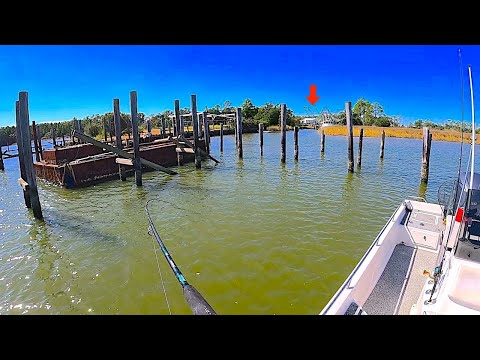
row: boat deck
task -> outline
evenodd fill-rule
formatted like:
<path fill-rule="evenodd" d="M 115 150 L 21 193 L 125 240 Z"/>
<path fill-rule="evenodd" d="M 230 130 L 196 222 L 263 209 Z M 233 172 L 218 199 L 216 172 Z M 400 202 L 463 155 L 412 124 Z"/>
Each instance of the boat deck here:
<path fill-rule="evenodd" d="M 421 292 L 427 276 L 423 274 L 423 270 L 427 270 L 433 273 L 437 256 L 437 252 L 421 248 L 422 247 L 415 248 L 401 244 L 397 244 L 395 249 L 375 287 L 364 305 L 363 310 L 370 315 L 408 315 L 412 305 L 416 303 Z"/>

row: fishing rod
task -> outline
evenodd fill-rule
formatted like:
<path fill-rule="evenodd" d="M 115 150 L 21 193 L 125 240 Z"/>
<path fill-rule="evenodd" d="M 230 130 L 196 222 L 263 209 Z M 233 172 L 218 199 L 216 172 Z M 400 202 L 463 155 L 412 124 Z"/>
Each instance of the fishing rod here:
<path fill-rule="evenodd" d="M 458 187 L 460 183 L 463 152 L 464 114 L 464 86 L 463 69 L 460 49 L 458 49 L 458 53 L 460 72 L 461 85 L 462 103 L 462 112 L 461 135 L 461 139 L 459 163 L 457 174 L 457 182 L 455 185 L 453 203 L 453 207 L 456 204 L 458 195 Z M 435 267 L 433 276 L 434 284 L 428 301 L 431 302 L 434 293 L 440 277 L 443 266 L 448 241 L 455 221 L 451 221 L 447 237 L 447 240 L 444 246 L 443 252 L 441 256 L 441 260 L 439 265 Z M 470 85 L 472 106 L 472 152 L 475 145 L 473 107 L 474 107 L 473 100 L 473 87 L 471 75 L 471 69 L 469 64 Z M 472 166 L 471 181 L 470 185 L 473 189 L 473 159 L 469 159 L 472 161 L 471 166 Z M 466 205 L 469 204 L 470 191 L 468 191 Z M 467 169 L 465 176 L 465 183 L 467 176 Z M 465 184 L 462 184 L 462 191 L 463 189 Z M 465 215 L 467 209 L 465 205 Z"/>
<path fill-rule="evenodd" d="M 217 314 L 200 293 L 190 284 L 187 281 L 175 263 L 157 232 L 149 212 L 148 203 L 152 200 L 148 200 L 145 206 L 146 213 L 149 221 L 149 228 L 156 239 L 167 261 L 175 276 L 182 286 L 184 297 L 189 305 L 194 315 L 215 315 Z"/>

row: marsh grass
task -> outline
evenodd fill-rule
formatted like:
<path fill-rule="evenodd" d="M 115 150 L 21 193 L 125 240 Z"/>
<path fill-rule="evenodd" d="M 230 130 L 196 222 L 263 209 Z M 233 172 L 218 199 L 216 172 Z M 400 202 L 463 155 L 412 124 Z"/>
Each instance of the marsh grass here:
<path fill-rule="evenodd" d="M 411 138 L 422 139 L 422 129 L 398 127 L 385 127 L 363 126 L 364 131 L 364 137 L 380 137 L 384 129 L 386 137 Z M 432 140 L 456 142 L 460 142 L 462 137 L 461 132 L 450 130 L 429 129 L 432 134 Z M 347 136 L 347 130 L 346 126 L 329 126 L 324 128 L 325 135 L 340 135 Z M 463 133 L 464 142 L 470 142 L 471 137 L 471 133 Z M 362 126 L 354 126 L 354 136 L 359 136 L 359 130 Z M 480 143 L 480 137 L 477 136 L 476 143 Z"/>

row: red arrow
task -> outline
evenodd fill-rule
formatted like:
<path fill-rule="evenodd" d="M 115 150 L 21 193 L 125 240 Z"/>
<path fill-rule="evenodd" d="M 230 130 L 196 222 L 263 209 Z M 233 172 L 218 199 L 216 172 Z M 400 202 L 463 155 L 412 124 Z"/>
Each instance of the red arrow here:
<path fill-rule="evenodd" d="M 312 84 L 311 86 L 310 84 L 310 92 L 309 96 L 306 97 L 313 106 L 320 98 L 320 97 L 316 95 L 316 85 Z"/>

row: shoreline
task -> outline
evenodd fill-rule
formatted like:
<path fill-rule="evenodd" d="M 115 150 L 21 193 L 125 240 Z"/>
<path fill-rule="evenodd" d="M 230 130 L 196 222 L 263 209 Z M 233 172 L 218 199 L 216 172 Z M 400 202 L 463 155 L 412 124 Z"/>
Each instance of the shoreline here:
<path fill-rule="evenodd" d="M 380 137 L 384 129 L 385 131 L 385 136 L 388 137 L 422 139 L 422 129 L 402 127 L 386 127 L 364 126 L 357 126 L 353 126 L 353 133 L 355 137 L 358 137 L 360 128 L 364 128 L 364 137 Z M 438 141 L 461 142 L 462 135 L 460 131 L 450 130 L 442 130 L 429 128 L 432 135 L 432 140 Z M 324 128 L 325 135 L 340 136 L 347 136 L 347 127 L 343 125 L 341 126 L 329 126 Z M 471 143 L 471 132 L 463 132 L 463 139 L 464 143 Z M 480 135 L 476 135 L 476 144 L 480 144 Z M 320 128 L 316 131 L 320 133 L 322 128 Z"/>

